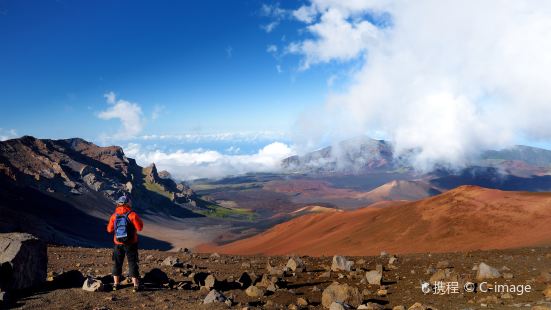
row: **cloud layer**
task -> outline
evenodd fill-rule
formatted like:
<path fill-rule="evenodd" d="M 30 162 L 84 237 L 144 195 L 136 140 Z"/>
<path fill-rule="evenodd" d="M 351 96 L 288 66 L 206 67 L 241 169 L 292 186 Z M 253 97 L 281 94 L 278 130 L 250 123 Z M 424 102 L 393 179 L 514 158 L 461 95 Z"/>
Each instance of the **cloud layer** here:
<path fill-rule="evenodd" d="M 169 171 L 174 178 L 185 180 L 191 180 L 201 178 L 219 178 L 230 175 L 237 175 L 249 172 L 268 172 L 279 171 L 281 160 L 289 156 L 294 155 L 292 149 L 286 144 L 279 142 L 274 142 L 264 147 L 254 154 L 248 155 L 239 155 L 223 154 L 219 152 L 211 150 L 201 150 L 166 152 L 158 150 L 148 151 L 143 149 L 139 144 L 133 143 L 128 145 L 124 150 L 126 155 L 136 159 L 139 164 L 144 165 L 155 163 L 158 169 Z"/>
<path fill-rule="evenodd" d="M 360 61 L 361 67 L 349 76 L 350 84 L 342 92 L 331 95 L 319 114 L 315 123 L 310 122 L 308 130 L 313 138 L 329 134 L 340 138 L 360 134 L 368 134 L 393 140 L 398 153 L 410 148 L 417 148 L 421 151 L 414 160 L 418 167 L 426 169 L 437 163 L 463 164 L 482 149 L 503 147 L 523 139 L 551 141 L 551 17 L 551 2 L 539 1 L 509 1 L 501 0 L 473 1 L 431 0 L 405 1 L 311 0 L 308 4 L 293 11 L 295 18 L 304 23 L 309 37 L 286 46 L 289 51 L 302 56 L 301 68 L 306 69 L 312 65 L 331 62 Z"/>

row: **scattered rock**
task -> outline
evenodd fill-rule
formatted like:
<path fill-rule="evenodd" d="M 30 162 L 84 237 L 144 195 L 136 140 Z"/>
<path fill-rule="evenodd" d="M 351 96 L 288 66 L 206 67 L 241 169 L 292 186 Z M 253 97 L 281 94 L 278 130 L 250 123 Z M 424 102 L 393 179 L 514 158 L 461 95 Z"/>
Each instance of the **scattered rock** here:
<path fill-rule="evenodd" d="M 364 299 L 357 288 L 346 284 L 341 284 L 334 282 L 323 291 L 322 296 L 322 304 L 325 308 L 329 308 L 333 302 L 337 302 L 346 303 L 354 307 L 358 307 Z"/>
<path fill-rule="evenodd" d="M 245 291 L 246 294 L 250 297 L 260 297 L 264 296 L 264 290 L 261 289 L 256 286 L 249 286 Z"/>
<path fill-rule="evenodd" d="M 366 274 L 366 278 L 369 284 L 376 285 L 381 285 L 382 277 L 382 273 L 376 270 L 371 270 L 373 271 L 368 271 Z"/>
<path fill-rule="evenodd" d="M 300 307 L 305 307 L 309 305 L 309 303 L 307 299 L 302 297 L 298 297 L 300 298 L 297 298 L 297 300 L 296 304 Z"/>
<path fill-rule="evenodd" d="M 408 310 L 430 310 L 431 308 L 422 304 L 422 303 L 417 302 L 408 308 Z"/>
<path fill-rule="evenodd" d="M 248 273 L 247 272 L 243 272 L 237 281 L 237 283 L 239 283 L 242 289 L 245 289 L 249 287 L 252 283 L 252 279 Z"/>
<path fill-rule="evenodd" d="M 302 259 L 298 257 L 291 257 L 288 261 L 286 265 L 286 269 L 287 268 L 294 272 L 300 272 L 304 271 L 305 267 L 305 265 Z"/>
<path fill-rule="evenodd" d="M 217 259 L 221 259 L 219 258 L 221 257 L 220 254 L 216 253 L 213 253 L 208 257 L 213 260 Z"/>
<path fill-rule="evenodd" d="M 503 275 L 502 275 L 504 279 L 513 279 L 514 277 L 515 276 L 511 273 L 503 273 Z"/>
<path fill-rule="evenodd" d="M 444 261 L 440 261 L 436 264 L 436 268 L 438 269 L 442 269 L 451 268 L 451 266 L 449 262 L 450 261 L 445 260 Z"/>
<path fill-rule="evenodd" d="M 347 260 L 345 257 L 341 256 L 334 256 L 332 262 L 331 270 L 334 271 L 351 271 L 351 269 L 355 262 Z"/>
<path fill-rule="evenodd" d="M 148 283 L 159 286 L 162 285 L 169 283 L 169 279 L 167 274 L 161 270 L 157 268 L 153 268 L 155 269 L 152 269 L 148 272 L 144 274 L 143 281 L 144 283 Z"/>
<path fill-rule="evenodd" d="M 376 303 L 370 302 L 368 302 L 368 303 L 364 305 L 360 305 L 357 309 L 374 310 L 382 310 L 385 308 L 381 305 Z"/>
<path fill-rule="evenodd" d="M 80 287 L 85 279 L 81 272 L 77 270 L 72 270 L 53 276 L 52 279 L 52 283 L 54 287 L 58 289 L 75 288 Z"/>
<path fill-rule="evenodd" d="M 352 307 L 346 304 L 339 302 L 332 302 L 330 306 L 329 307 L 330 310 L 345 310 L 352 309 Z"/>
<path fill-rule="evenodd" d="M 458 282 L 459 280 L 459 275 L 455 272 L 450 269 L 439 269 L 430 277 L 429 281 L 430 283 L 441 282 L 439 281 L 446 282 Z"/>
<path fill-rule="evenodd" d="M 6 234 L 0 234 L 0 269 L 0 289 L 5 291 L 29 288 L 33 287 L 45 282 L 47 274 L 47 264 L 48 260 L 46 244 L 42 241 L 30 234 L 24 233 L 8 233 Z"/>
<path fill-rule="evenodd" d="M 284 274 L 284 270 L 281 268 L 273 267 L 268 260 L 267 265 L 267 270 L 270 275 L 276 275 L 280 276 Z"/>
<path fill-rule="evenodd" d="M 214 275 L 211 274 L 207 276 L 204 281 L 204 287 L 208 290 L 210 290 L 216 287 L 218 281 Z"/>
<path fill-rule="evenodd" d="M 509 293 L 505 293 L 501 295 L 500 298 L 503 299 L 513 299 L 513 296 Z"/>
<path fill-rule="evenodd" d="M 543 293 L 546 298 L 551 298 L 551 285 L 546 285 L 548 286 L 544 289 Z"/>
<path fill-rule="evenodd" d="M 389 260 L 388 264 L 391 265 L 393 265 L 398 262 L 398 257 L 394 255 L 392 255 L 389 259 Z"/>
<path fill-rule="evenodd" d="M 223 294 L 214 289 L 212 289 L 203 300 L 203 304 L 218 303 L 224 303 L 227 299 Z"/>
<path fill-rule="evenodd" d="M 483 262 L 479 264 L 476 278 L 480 281 L 481 280 L 492 279 L 499 278 L 501 275 L 499 271 L 495 268 L 488 265 Z"/>
<path fill-rule="evenodd" d="M 400 305 L 393 307 L 392 310 L 406 310 L 405 306 L 401 305 Z"/>
<path fill-rule="evenodd" d="M 84 282 L 82 286 L 82 289 L 86 291 L 93 292 L 100 292 L 105 290 L 105 288 L 102 282 L 98 280 L 91 277 L 88 277 Z"/>
<path fill-rule="evenodd" d="M 379 291 L 378 289 L 376 293 L 377 295 L 378 296 L 383 297 L 387 295 L 388 293 L 389 292 L 385 289 L 379 289 Z"/>
<path fill-rule="evenodd" d="M 163 266 L 178 267 L 182 267 L 183 265 L 183 263 L 177 257 L 169 256 L 160 264 Z"/>

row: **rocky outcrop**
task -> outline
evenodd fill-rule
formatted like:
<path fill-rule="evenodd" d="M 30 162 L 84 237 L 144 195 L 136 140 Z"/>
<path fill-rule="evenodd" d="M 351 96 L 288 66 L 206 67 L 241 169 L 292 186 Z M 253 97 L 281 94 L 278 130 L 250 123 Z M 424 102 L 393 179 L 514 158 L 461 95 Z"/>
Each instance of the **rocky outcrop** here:
<path fill-rule="evenodd" d="M 47 272 L 47 264 L 48 260 L 46 244 L 37 238 L 29 234 L 23 233 L 10 233 L 6 234 L 0 234 L 0 289 L 5 290 L 16 290 L 30 288 L 38 285 L 42 283 L 46 280 Z"/>
<path fill-rule="evenodd" d="M 122 149 L 116 146 L 102 147 L 78 138 L 58 140 L 40 139 L 27 136 L 0 142 L 0 232 L 22 231 L 32 233 L 48 242 L 71 245 L 106 246 L 108 240 L 95 234 L 79 234 L 81 227 L 85 226 L 92 230 L 104 229 L 104 223 L 97 217 L 106 217 L 112 212 L 115 200 L 123 194 L 130 194 L 133 208 L 139 212 L 146 211 L 154 215 L 183 217 L 197 217 L 202 215 L 193 212 L 192 204 L 202 205 L 203 201 L 184 183 L 179 184 L 169 178 L 160 177 L 155 166 L 150 166 L 149 174 L 144 175 L 144 169 L 132 159 L 126 157 Z M 71 221 L 67 221 L 61 214 L 71 217 Z"/>

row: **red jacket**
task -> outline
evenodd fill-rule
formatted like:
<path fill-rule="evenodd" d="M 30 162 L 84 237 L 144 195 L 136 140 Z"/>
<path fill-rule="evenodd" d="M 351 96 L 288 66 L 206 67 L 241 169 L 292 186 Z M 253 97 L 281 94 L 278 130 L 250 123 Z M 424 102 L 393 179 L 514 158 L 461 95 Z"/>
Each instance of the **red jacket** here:
<path fill-rule="evenodd" d="M 107 227 L 107 232 L 112 233 L 114 232 L 114 224 L 117 214 L 124 214 L 130 211 L 128 218 L 135 228 L 136 232 L 131 240 L 130 240 L 125 244 L 134 244 L 138 242 L 138 236 L 137 231 L 142 231 L 143 227 L 143 222 L 140 218 L 129 206 L 124 204 L 125 205 L 120 205 L 116 207 L 114 214 L 110 218 L 109 223 Z M 117 241 L 114 235 L 113 239 L 115 244 L 124 244 Z"/>

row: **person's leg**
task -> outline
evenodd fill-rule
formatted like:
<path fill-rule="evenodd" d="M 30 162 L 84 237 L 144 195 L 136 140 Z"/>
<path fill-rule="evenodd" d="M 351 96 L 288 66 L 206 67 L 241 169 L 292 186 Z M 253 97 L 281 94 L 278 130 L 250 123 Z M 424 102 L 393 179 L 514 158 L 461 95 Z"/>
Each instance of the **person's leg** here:
<path fill-rule="evenodd" d="M 125 255 L 124 247 L 123 247 L 119 245 L 115 245 L 113 250 L 113 254 L 112 259 L 114 264 L 113 267 L 112 272 L 114 280 L 114 285 L 113 289 L 116 290 L 120 282 L 120 278 L 122 274 L 122 267 Z"/>
<path fill-rule="evenodd" d="M 129 271 L 129 275 L 132 279 L 132 281 L 134 285 L 134 287 L 138 287 L 139 285 L 139 264 L 138 266 L 139 261 L 138 246 L 137 244 L 131 244 L 126 247 L 127 249 L 127 255 Z"/>

